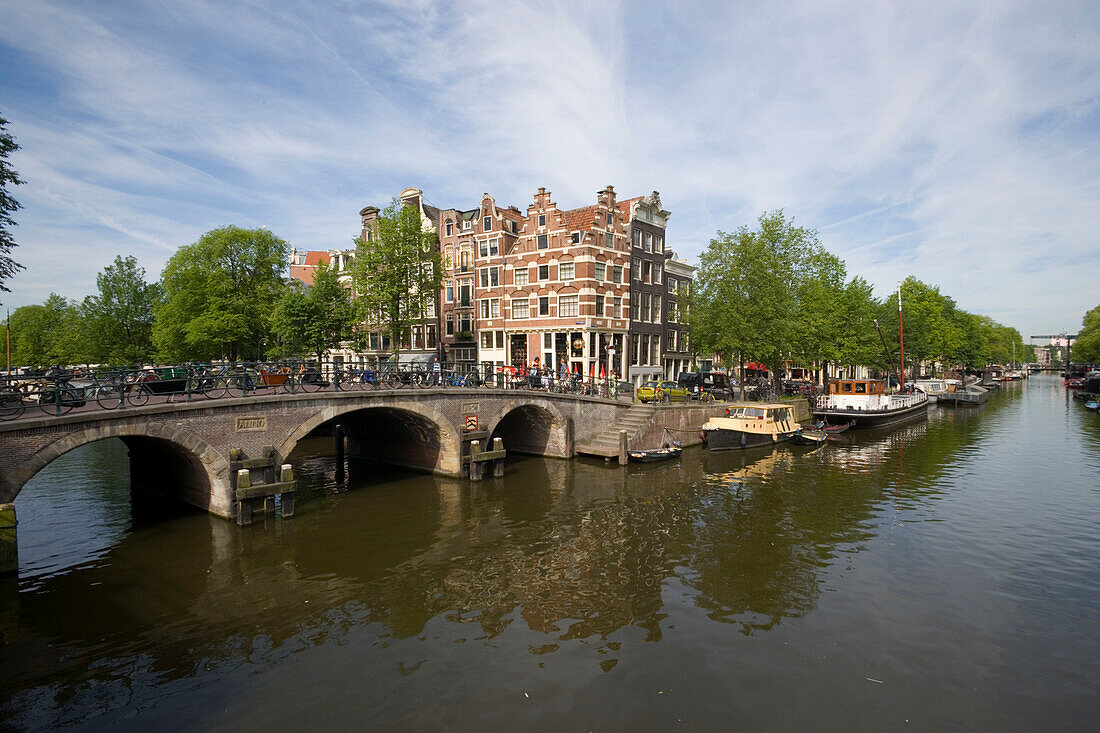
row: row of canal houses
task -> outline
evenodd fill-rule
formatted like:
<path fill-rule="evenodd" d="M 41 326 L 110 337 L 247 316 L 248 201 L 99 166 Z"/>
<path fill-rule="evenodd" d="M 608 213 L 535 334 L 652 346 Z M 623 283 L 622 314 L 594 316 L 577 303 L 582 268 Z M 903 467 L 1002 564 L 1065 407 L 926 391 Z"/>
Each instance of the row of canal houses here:
<path fill-rule="evenodd" d="M 598 192 L 594 204 L 574 209 L 560 209 L 545 188 L 539 188 L 525 213 L 514 206 L 502 207 L 486 192 L 474 209 L 442 209 L 428 204 L 420 188 L 402 190 L 400 201 L 419 210 L 423 226 L 436 234 L 444 265 L 443 286 L 425 319 L 412 327 L 400 352 L 402 362 L 448 362 L 464 367 L 539 365 L 586 375 L 612 373 L 637 384 L 653 378 L 671 378 L 693 367 L 681 296 L 693 277 L 694 268 L 674 255 L 665 238 L 670 212 L 663 210 L 658 192 L 619 201 L 612 185 Z M 345 271 L 355 250 L 291 251 L 290 275 L 310 285 L 318 263 L 335 262 L 339 271 Z M 393 351 L 384 334 L 371 332 L 362 351 L 347 345 L 329 355 L 335 361 L 361 365 L 387 360 Z M 362 237 L 369 245 L 380 208 L 371 205 L 360 210 Z"/>

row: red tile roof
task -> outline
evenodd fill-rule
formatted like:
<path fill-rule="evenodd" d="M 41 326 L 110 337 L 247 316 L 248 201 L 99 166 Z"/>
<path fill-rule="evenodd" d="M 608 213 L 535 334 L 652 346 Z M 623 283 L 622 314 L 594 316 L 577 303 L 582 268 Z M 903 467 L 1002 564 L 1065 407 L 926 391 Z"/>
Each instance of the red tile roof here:
<path fill-rule="evenodd" d="M 325 251 L 306 251 L 305 263 L 301 265 L 293 264 L 288 268 L 290 277 L 298 280 L 312 287 L 317 267 L 320 263 L 329 264 L 331 261 L 331 255 Z"/>

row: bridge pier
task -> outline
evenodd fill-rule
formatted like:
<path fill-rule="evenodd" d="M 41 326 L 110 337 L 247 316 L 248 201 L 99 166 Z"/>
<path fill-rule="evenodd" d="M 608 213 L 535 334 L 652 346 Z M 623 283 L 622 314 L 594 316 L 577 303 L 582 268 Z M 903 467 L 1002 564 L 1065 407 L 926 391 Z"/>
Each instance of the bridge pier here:
<path fill-rule="evenodd" d="M 17 541 L 17 523 L 14 503 L 0 504 L 0 575 L 17 572 L 18 568 Z"/>

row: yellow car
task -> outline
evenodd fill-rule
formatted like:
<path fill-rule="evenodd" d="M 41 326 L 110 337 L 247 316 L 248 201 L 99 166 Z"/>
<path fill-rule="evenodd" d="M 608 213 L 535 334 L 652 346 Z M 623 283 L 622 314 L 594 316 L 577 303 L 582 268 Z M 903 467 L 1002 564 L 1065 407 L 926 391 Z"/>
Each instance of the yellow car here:
<path fill-rule="evenodd" d="M 667 403 L 672 401 L 685 402 L 689 396 L 687 390 L 672 381 L 650 381 L 641 386 L 637 392 L 638 399 L 642 402 L 654 402 Z"/>

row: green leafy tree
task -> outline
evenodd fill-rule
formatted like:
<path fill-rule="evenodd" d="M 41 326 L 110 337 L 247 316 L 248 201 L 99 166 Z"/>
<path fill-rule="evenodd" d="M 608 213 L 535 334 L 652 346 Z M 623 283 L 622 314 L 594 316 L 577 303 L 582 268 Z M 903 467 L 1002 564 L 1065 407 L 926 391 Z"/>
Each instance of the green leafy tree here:
<path fill-rule="evenodd" d="M 782 361 L 790 356 L 809 362 L 840 358 L 838 343 L 845 321 L 843 302 L 845 270 L 843 262 L 823 248 L 815 231 L 797 226 L 780 211 L 762 214 L 755 230 L 743 227 L 733 234 L 719 232 L 701 255 L 695 277 L 688 320 L 694 345 L 702 351 L 715 353 L 735 364 L 749 359 L 769 364 L 778 379 Z"/>
<path fill-rule="evenodd" d="M 179 249 L 168 262 L 162 276 L 163 299 L 154 309 L 153 340 L 159 354 L 167 360 L 208 360 L 223 357 L 260 359 L 271 333 L 271 322 L 276 305 L 286 287 L 282 277 L 286 267 L 288 244 L 266 229 L 245 230 L 234 225 L 208 231 L 196 242 Z"/>
<path fill-rule="evenodd" d="M 886 367 L 886 360 L 874 323 L 882 305 L 874 296 L 872 286 L 861 277 L 855 277 L 844 286 L 839 305 L 840 321 L 837 339 L 838 362 L 849 366 L 850 373 L 855 365 L 875 366 Z"/>
<path fill-rule="evenodd" d="M 39 368 L 54 365 L 71 365 L 87 361 L 83 344 L 85 327 L 83 317 L 75 303 L 53 292 L 43 304 L 23 306 L 12 312 L 9 321 L 12 336 L 13 366 L 23 366 Z"/>
<path fill-rule="evenodd" d="M 24 267 L 11 259 L 11 250 L 17 245 L 7 228 L 17 225 L 12 216 L 22 206 L 9 193 L 8 187 L 19 185 L 23 183 L 17 172 L 8 162 L 9 155 L 20 148 L 13 138 L 5 129 L 9 122 L 0 115 L 0 291 L 9 292 L 4 282 Z"/>
<path fill-rule="evenodd" d="M 324 352 L 336 347 L 350 336 L 355 317 L 349 290 L 342 283 L 333 265 L 321 263 L 315 272 L 313 286 L 289 287 L 281 298 L 276 308 L 273 323 L 274 332 L 279 338 L 283 355 L 300 355 L 308 353 L 314 354 L 319 362 L 323 359 Z"/>
<path fill-rule="evenodd" d="M 98 294 L 86 297 L 83 304 L 86 332 L 87 351 L 90 359 L 101 363 L 128 364 L 149 362 L 153 355 L 152 332 L 154 307 L 160 300 L 160 287 L 157 283 L 150 284 L 145 281 L 145 269 L 138 267 L 135 257 L 118 257 L 97 276 Z"/>
<path fill-rule="evenodd" d="M 957 306 L 952 299 L 941 294 L 939 289 L 910 276 L 901 284 L 902 314 L 904 329 L 904 349 L 906 366 L 909 379 L 919 375 L 921 363 L 928 360 L 951 361 L 960 347 L 961 335 L 958 329 Z M 899 357 L 898 308 L 898 296 L 895 290 L 883 304 L 883 313 L 880 320 L 884 328 L 884 334 L 895 355 Z M 887 333 L 886 324 L 892 324 L 891 333 Z"/>
<path fill-rule="evenodd" d="M 1072 355 L 1075 360 L 1093 363 L 1100 362 L 1100 304 L 1087 312 L 1083 318 L 1082 327 L 1078 334 L 1078 338 L 1073 346 Z"/>
<path fill-rule="evenodd" d="M 369 327 L 378 327 L 388 334 L 396 352 L 407 339 L 412 325 L 422 322 L 435 304 L 442 281 L 442 265 L 436 234 L 424 227 L 417 208 L 404 205 L 396 199 L 377 217 L 370 240 L 356 238 L 356 253 L 351 269 L 359 315 Z"/>

